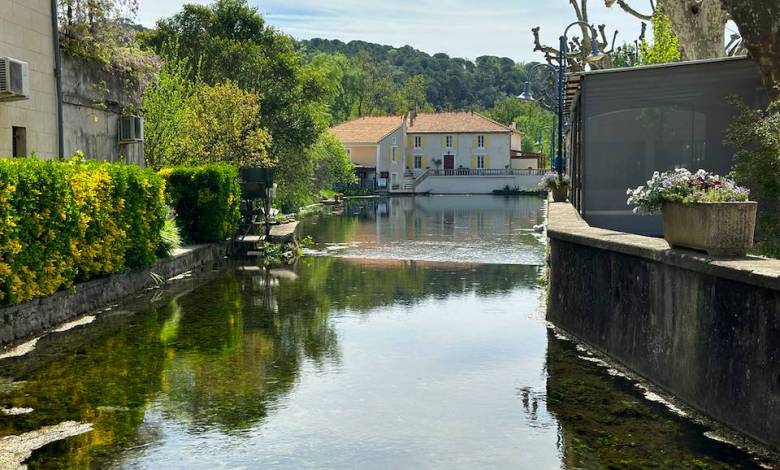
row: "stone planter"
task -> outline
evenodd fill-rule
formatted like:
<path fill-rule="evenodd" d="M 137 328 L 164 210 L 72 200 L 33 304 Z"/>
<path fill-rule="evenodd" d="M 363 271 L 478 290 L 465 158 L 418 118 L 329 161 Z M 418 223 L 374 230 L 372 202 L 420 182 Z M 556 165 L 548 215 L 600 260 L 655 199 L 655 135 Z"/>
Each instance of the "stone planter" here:
<path fill-rule="evenodd" d="M 725 257 L 736 257 L 745 256 L 752 246 L 756 222 L 757 202 L 733 202 L 731 203 L 696 203 L 692 204 L 672 203 L 665 203 L 662 208 L 664 237 L 671 247 L 678 247 L 706 251 L 710 256 Z"/>
<path fill-rule="evenodd" d="M 566 202 L 568 194 L 569 186 L 564 186 L 552 189 L 553 202 Z"/>

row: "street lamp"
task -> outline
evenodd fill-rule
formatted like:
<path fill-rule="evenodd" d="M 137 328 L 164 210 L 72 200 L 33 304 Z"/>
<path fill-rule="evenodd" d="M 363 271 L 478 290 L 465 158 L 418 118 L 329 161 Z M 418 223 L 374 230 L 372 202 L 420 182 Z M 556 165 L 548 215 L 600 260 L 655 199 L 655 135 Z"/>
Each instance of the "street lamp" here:
<path fill-rule="evenodd" d="M 591 52 L 584 60 L 589 64 L 593 64 L 601 60 L 604 56 L 599 47 L 597 30 L 591 25 L 583 21 L 576 21 L 567 26 L 563 34 L 560 38 L 560 45 L 558 58 L 559 62 L 559 66 L 555 67 L 549 64 L 536 64 L 529 69 L 528 74 L 529 79 L 525 84 L 525 90 L 518 98 L 528 101 L 535 101 L 530 86 L 530 80 L 534 71 L 539 67 L 544 67 L 558 73 L 557 86 L 558 90 L 557 111 L 558 127 L 558 144 L 555 164 L 558 175 L 562 177 L 564 170 L 563 145 L 564 123 L 564 91 L 566 70 L 568 49 L 568 32 L 574 26 L 586 26 L 591 32 Z M 553 143 L 555 139 L 555 130 L 553 127 Z"/>
<path fill-rule="evenodd" d="M 572 23 L 565 29 L 563 34 L 560 38 L 558 77 L 558 137 L 557 162 L 557 169 L 559 177 L 562 177 L 564 171 L 563 148 L 564 118 L 564 91 L 568 49 L 568 32 L 574 26 L 587 26 L 591 32 L 591 52 L 585 61 L 590 64 L 594 63 L 602 59 L 605 56 L 601 53 L 598 41 L 598 34 L 595 28 L 586 22 L 582 21 L 577 21 Z"/>
<path fill-rule="evenodd" d="M 517 97 L 524 101 L 533 102 L 537 101 L 533 95 L 531 84 L 534 74 L 539 68 L 545 68 L 551 71 L 555 77 L 559 69 L 549 64 L 539 63 L 530 67 L 527 72 L 527 79 L 524 85 L 524 91 Z M 551 164 L 555 165 L 555 169 L 561 167 L 553 161 L 552 155 L 555 151 L 555 137 L 556 133 L 555 124 L 551 126 L 550 158 Z M 538 138 L 536 144 L 541 146 L 541 132 Z M 560 122 L 561 112 L 558 106 L 558 114 L 557 116 Z M 558 152 L 558 159 L 562 153 L 563 152 Z M 558 98 L 560 101 L 560 93 Z"/>

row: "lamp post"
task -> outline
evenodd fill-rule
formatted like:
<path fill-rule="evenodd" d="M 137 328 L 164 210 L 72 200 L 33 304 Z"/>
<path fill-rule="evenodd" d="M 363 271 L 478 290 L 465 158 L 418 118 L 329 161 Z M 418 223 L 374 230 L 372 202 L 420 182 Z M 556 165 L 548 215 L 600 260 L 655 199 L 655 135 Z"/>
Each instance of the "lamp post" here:
<path fill-rule="evenodd" d="M 552 72 L 557 82 L 558 78 L 558 68 L 549 64 L 537 63 L 530 67 L 527 72 L 527 79 L 524 85 L 524 91 L 517 97 L 524 101 L 534 102 L 537 101 L 533 95 L 531 87 L 531 82 L 533 78 L 533 74 L 540 68 L 544 68 Z M 551 127 L 551 135 L 550 148 L 551 164 L 558 168 L 555 160 L 552 156 L 556 149 L 555 141 L 556 131 L 554 121 Z M 560 120 L 560 106 L 556 113 L 556 117 Z M 537 140 L 537 145 L 541 145 L 541 133 Z M 556 96 L 556 100 L 560 100 L 560 91 Z"/>
<path fill-rule="evenodd" d="M 595 62 L 603 56 L 600 51 L 598 40 L 598 34 L 595 28 L 586 22 L 582 21 L 576 21 L 567 26 L 563 34 L 560 38 L 559 56 L 558 54 L 559 65 L 557 68 L 548 64 L 535 64 L 528 72 L 529 79 L 526 83 L 526 90 L 518 98 L 528 100 L 533 100 L 530 89 L 530 80 L 531 74 L 535 71 L 537 67 L 545 67 L 549 68 L 558 74 L 557 84 L 558 94 L 557 106 L 558 110 L 557 114 L 558 122 L 558 144 L 555 164 L 558 175 L 562 177 L 564 170 L 563 147 L 564 121 L 564 103 L 565 99 L 564 92 L 566 70 L 568 54 L 568 32 L 574 26 L 586 26 L 591 32 L 591 52 L 585 62 Z"/>

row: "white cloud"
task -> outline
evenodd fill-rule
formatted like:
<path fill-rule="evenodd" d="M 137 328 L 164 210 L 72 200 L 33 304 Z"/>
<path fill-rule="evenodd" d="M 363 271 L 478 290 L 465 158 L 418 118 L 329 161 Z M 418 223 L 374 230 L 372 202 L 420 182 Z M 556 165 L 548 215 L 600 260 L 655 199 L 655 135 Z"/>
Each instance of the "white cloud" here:
<path fill-rule="evenodd" d="M 465 0 L 398 0 L 394 2 L 375 0 L 341 0 L 337 1 L 305 0 L 288 1 L 280 0 L 263 1 L 249 0 L 265 15 L 267 22 L 298 39 L 307 39 L 316 37 L 345 40 L 361 40 L 396 46 L 409 45 L 430 53 L 443 52 L 453 56 L 473 59 L 481 55 L 506 56 L 520 61 L 541 60 L 541 55 L 533 50 L 531 28 L 541 26 L 542 38 L 548 45 L 557 46 L 559 37 L 565 27 L 575 19 L 573 11 L 567 0 L 487 0 L 480 2 Z M 606 24 L 609 31 L 619 30 L 618 43 L 634 40 L 640 32 L 640 22 L 616 8 L 607 9 L 601 0 L 590 2 L 590 21 L 596 24 Z M 178 12 L 184 3 L 208 4 L 210 0 L 141 0 L 139 19 L 144 25 L 152 26 L 157 19 Z M 571 35 L 580 35 L 578 28 L 572 28 Z"/>

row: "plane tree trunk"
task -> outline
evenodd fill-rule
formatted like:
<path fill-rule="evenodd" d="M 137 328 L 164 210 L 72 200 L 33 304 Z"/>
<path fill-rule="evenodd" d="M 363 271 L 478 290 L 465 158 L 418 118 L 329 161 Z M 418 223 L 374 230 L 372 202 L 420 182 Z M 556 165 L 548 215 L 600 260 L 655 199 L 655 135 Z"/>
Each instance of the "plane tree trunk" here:
<path fill-rule="evenodd" d="M 773 100 L 780 100 L 780 2 L 776 0 L 721 0 L 723 7 L 730 15 L 739 28 L 746 48 L 750 53 L 752 57 L 760 66 L 764 82 L 769 90 Z"/>

